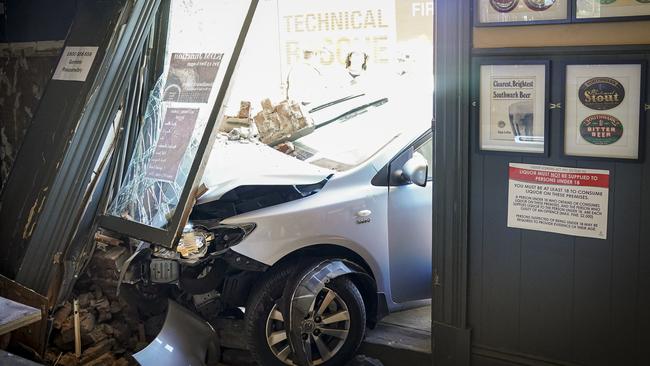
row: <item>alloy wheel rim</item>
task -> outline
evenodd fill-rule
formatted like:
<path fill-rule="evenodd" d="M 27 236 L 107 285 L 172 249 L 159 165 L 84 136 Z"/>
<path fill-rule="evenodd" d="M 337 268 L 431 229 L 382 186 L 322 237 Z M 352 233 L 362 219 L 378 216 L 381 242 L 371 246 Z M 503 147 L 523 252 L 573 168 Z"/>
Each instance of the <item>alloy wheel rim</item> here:
<path fill-rule="evenodd" d="M 336 355 L 345 343 L 350 329 L 350 316 L 347 305 L 343 300 L 333 289 L 324 288 L 316 297 L 309 316 L 301 323 L 303 345 L 308 346 L 311 351 L 311 365 L 319 365 L 325 363 Z M 278 302 L 271 309 L 266 322 L 266 334 L 267 344 L 276 358 L 285 364 L 293 366 L 293 353 L 287 336 L 283 314 L 279 310 Z"/>

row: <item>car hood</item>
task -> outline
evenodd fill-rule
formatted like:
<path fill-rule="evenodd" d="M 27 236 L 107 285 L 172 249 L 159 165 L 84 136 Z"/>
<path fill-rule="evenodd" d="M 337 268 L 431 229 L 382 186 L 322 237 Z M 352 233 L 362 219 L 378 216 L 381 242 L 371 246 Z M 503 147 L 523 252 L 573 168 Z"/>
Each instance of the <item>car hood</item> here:
<path fill-rule="evenodd" d="M 196 201 L 200 204 L 218 200 L 226 193 L 240 186 L 267 185 L 305 185 L 318 183 L 334 173 L 333 170 L 318 167 L 282 153 L 264 144 L 246 140 L 230 141 L 222 139 L 217 139 L 210 155 L 203 177 L 203 183 L 209 190 Z"/>

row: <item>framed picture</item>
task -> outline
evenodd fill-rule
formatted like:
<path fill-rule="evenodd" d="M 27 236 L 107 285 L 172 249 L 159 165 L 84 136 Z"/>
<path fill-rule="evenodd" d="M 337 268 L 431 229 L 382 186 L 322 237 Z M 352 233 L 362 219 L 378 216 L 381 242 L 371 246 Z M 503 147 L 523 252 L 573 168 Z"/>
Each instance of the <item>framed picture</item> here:
<path fill-rule="evenodd" d="M 474 10 L 475 18 L 474 22 L 476 26 L 506 26 L 511 25 L 534 24 L 566 23 L 571 21 L 570 0 L 475 0 L 475 6 Z"/>
<path fill-rule="evenodd" d="M 564 129 L 564 154 L 569 156 L 639 160 L 642 131 L 643 105 L 644 88 L 643 84 L 645 69 L 644 62 L 627 62 L 625 63 L 591 64 L 566 64 L 565 69 L 565 104 Z"/>
<path fill-rule="evenodd" d="M 547 126 L 548 116 L 548 93 L 549 61 L 527 62 L 507 64 L 479 64 L 480 83 L 479 90 L 480 95 L 479 110 L 479 148 L 483 151 L 493 151 L 538 154 L 547 154 L 548 130 Z"/>
<path fill-rule="evenodd" d="M 574 21 L 580 22 L 589 21 L 618 20 L 629 20 L 650 19 L 650 0 L 575 0 L 574 13 Z"/>

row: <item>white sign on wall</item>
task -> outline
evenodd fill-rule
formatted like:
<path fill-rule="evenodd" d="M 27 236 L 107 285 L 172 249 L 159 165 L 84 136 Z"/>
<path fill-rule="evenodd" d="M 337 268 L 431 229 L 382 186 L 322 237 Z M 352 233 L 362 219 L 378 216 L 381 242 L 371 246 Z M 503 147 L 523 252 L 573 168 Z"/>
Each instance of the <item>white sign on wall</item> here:
<path fill-rule="evenodd" d="M 89 72 L 98 49 L 98 47 L 66 47 L 64 50 L 53 76 L 52 80 L 85 81 Z"/>
<path fill-rule="evenodd" d="M 607 239 L 607 224 L 609 181 L 609 171 L 605 170 L 581 169 L 563 167 L 509 163 L 508 227 L 559 233 L 570 235 L 602 239 Z"/>
<path fill-rule="evenodd" d="M 317 51 L 320 64 L 324 66 L 335 65 L 340 66 L 345 64 L 347 54 L 352 51 L 361 51 L 367 54 L 373 66 L 389 64 L 393 58 L 391 54 L 395 41 L 395 5 L 393 0 L 360 0 L 352 2 L 345 0 L 329 0 L 316 5 L 311 1 L 285 1 L 278 2 L 279 29 L 282 64 L 285 68 L 302 61 L 302 52 L 306 50 Z"/>

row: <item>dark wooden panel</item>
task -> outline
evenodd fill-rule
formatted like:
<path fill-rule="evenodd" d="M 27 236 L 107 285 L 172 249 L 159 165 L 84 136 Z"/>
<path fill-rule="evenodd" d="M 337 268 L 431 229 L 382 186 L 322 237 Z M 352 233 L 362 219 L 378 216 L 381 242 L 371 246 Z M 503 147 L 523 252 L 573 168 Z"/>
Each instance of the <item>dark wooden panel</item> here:
<path fill-rule="evenodd" d="M 650 166 L 647 155 L 650 144 L 650 132 L 646 130 L 646 163 L 643 172 L 640 199 L 640 211 L 639 215 L 641 224 L 639 238 L 638 275 L 637 296 L 638 300 L 635 311 L 636 334 L 637 338 L 634 345 L 639 355 L 637 365 L 650 365 L 650 324 L 650 208 Z M 628 215 L 634 214 L 630 212 Z"/>
<path fill-rule="evenodd" d="M 472 334 L 472 338 L 476 339 L 480 339 L 482 330 L 481 323 L 481 315 L 483 280 L 482 272 L 483 270 L 483 250 L 482 246 L 483 242 L 483 200 L 485 188 L 480 179 L 470 180 L 470 203 L 469 232 L 468 239 L 470 243 L 468 252 L 469 256 L 468 265 L 469 270 L 468 291 L 469 300 L 468 305 L 469 309 L 468 314 L 468 320 L 469 324 L 473 324 Z M 483 177 L 483 169 L 482 158 L 479 163 L 471 165 L 470 175 L 476 177 Z"/>
<path fill-rule="evenodd" d="M 480 355 L 472 354 L 471 360 L 471 364 L 475 366 L 510 366 L 513 364 L 510 362 L 508 362 L 487 357 Z"/>
<path fill-rule="evenodd" d="M 550 153 L 548 157 L 521 159 L 477 152 L 474 135 L 472 139 L 470 162 L 469 263 L 469 319 L 473 332 L 472 345 L 491 349 L 490 354 L 474 352 L 471 364 L 480 365 L 530 364 L 539 365 L 650 365 L 650 272 L 650 160 L 647 155 L 641 162 L 619 162 L 578 159 L 563 156 L 562 123 L 563 109 L 551 110 L 550 131 Z M 608 236 L 606 240 L 575 237 L 566 235 L 506 228 L 507 207 L 508 161 L 525 163 L 609 170 L 611 175 L 608 211 Z M 573 55 L 567 50 L 562 56 L 550 57 L 552 74 L 551 103 L 562 103 L 562 93 L 560 61 L 578 60 L 587 61 L 595 59 L 581 51 Z M 649 54 L 618 55 L 617 59 L 650 59 Z M 650 146 L 650 136 L 646 128 L 645 134 L 646 146 Z M 476 132 L 476 120 L 471 124 L 473 136 Z"/>
<path fill-rule="evenodd" d="M 520 238 L 521 234 L 519 230 L 506 228 L 506 211 L 508 190 L 507 183 L 504 179 L 508 174 L 508 164 L 511 159 L 495 156 L 486 156 L 484 160 L 483 184 L 486 188 L 483 215 L 483 268 L 482 273 L 483 279 L 481 313 L 481 336 L 479 342 L 487 345 L 514 348 L 519 346 L 518 331 L 519 327 L 520 263 Z"/>
<path fill-rule="evenodd" d="M 610 170 L 610 185 L 608 215 L 608 236 L 606 240 L 589 238 L 575 237 L 573 312 L 573 329 L 572 334 L 574 353 L 574 361 L 590 365 L 608 365 L 610 352 L 609 337 L 611 330 L 611 260 L 613 231 L 612 226 L 615 203 L 615 185 L 616 177 L 613 163 L 585 162 L 578 162 L 578 167 Z"/>
<path fill-rule="evenodd" d="M 639 354 L 636 345 L 638 336 L 637 331 L 638 324 L 636 320 L 637 301 L 639 289 L 639 268 L 640 214 L 634 215 L 629 213 L 642 213 L 642 207 L 639 198 L 642 191 L 642 171 L 636 166 L 632 164 L 618 164 L 616 168 L 615 195 L 615 202 L 625 202 L 625 204 L 615 204 L 613 208 L 612 223 L 612 260 L 611 301 L 611 358 L 622 364 L 633 365 Z"/>
<path fill-rule="evenodd" d="M 572 342 L 570 334 L 571 306 L 573 259 L 573 239 L 565 235 L 522 230 L 521 286 L 520 329 L 521 344 L 520 351 L 525 353 L 545 355 L 550 358 L 559 359 L 570 359 Z"/>

